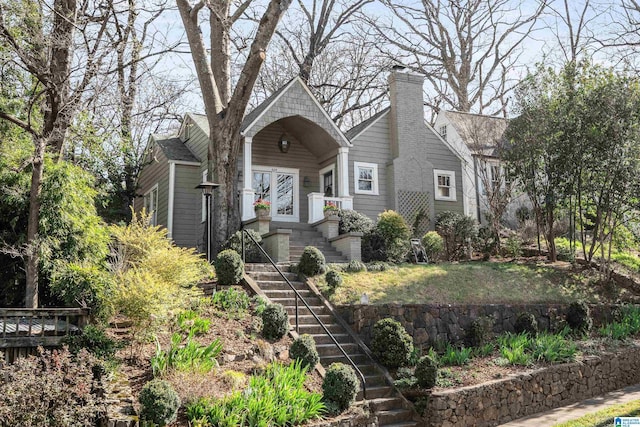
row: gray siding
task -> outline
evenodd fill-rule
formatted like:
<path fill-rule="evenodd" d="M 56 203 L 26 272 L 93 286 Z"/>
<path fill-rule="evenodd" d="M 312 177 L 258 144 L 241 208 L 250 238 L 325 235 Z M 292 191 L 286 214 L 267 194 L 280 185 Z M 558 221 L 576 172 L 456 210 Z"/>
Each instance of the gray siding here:
<path fill-rule="evenodd" d="M 464 213 L 462 185 L 463 187 L 462 172 L 462 164 L 460 159 L 427 127 L 427 137 L 425 145 L 425 154 L 432 164 L 434 169 L 446 170 L 455 172 L 456 192 L 456 201 L 448 201 L 434 200 L 434 206 L 436 216 L 439 212 L 446 211 L 452 211 Z M 435 191 L 435 187 L 430 190 L 433 194 Z"/>
<path fill-rule="evenodd" d="M 134 208 L 136 212 L 140 212 L 144 205 L 143 196 L 154 186 L 158 183 L 158 202 L 157 223 L 166 227 L 167 222 L 168 202 L 168 183 L 169 167 L 167 159 L 159 148 L 154 144 L 152 152 L 147 154 L 147 158 L 151 162 L 144 167 L 138 178 L 138 196 L 134 202 Z"/>
<path fill-rule="evenodd" d="M 203 128 L 206 123 L 206 119 L 199 120 L 196 123 L 189 114 L 186 120 L 185 126 L 188 127 L 188 138 L 185 138 L 185 135 L 180 135 L 181 139 L 185 142 L 185 145 L 189 148 L 196 158 L 202 162 L 206 163 L 209 138 L 208 137 L 208 129 Z"/>
<path fill-rule="evenodd" d="M 290 149 L 287 153 L 281 153 L 278 148 L 277 142 L 282 134 L 282 128 L 276 124 L 274 124 L 265 128 L 254 137 L 252 141 L 252 165 L 299 169 L 299 210 L 300 222 L 308 222 L 308 193 L 319 191 L 319 171 L 321 168 L 317 158 L 306 148 L 304 141 L 300 141 L 294 138 L 289 138 L 292 142 Z M 305 187 L 303 182 L 306 176 L 309 180 L 309 185 Z"/>
<path fill-rule="evenodd" d="M 202 203 L 202 194 L 201 190 L 195 188 L 200 182 L 200 174 L 198 166 L 177 165 L 175 167 L 174 217 L 173 215 L 173 239 L 176 244 L 180 246 L 191 247 L 198 247 L 198 242 L 202 240 L 202 234 L 200 230 Z"/>
<path fill-rule="evenodd" d="M 349 150 L 349 191 L 353 198 L 354 210 L 364 214 L 375 220 L 379 213 L 389 208 L 388 199 L 388 189 L 389 185 L 388 164 L 391 160 L 389 118 L 391 114 L 386 114 L 352 141 L 353 146 Z M 379 195 L 355 194 L 354 162 L 374 163 L 378 165 L 378 177 Z"/>

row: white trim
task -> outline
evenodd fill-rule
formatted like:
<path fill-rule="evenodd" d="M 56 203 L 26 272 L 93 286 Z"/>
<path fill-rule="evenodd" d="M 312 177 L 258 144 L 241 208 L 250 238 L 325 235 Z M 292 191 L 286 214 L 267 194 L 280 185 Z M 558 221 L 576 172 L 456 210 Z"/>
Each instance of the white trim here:
<path fill-rule="evenodd" d="M 353 141 L 360 136 L 379 121 L 381 119 L 390 113 L 390 107 L 389 109 L 374 120 L 363 129 L 350 139 Z"/>
<path fill-rule="evenodd" d="M 143 194 L 143 208 L 146 208 L 146 203 L 147 197 L 155 191 L 156 191 L 156 196 L 155 205 L 152 203 L 150 203 L 150 206 L 146 213 L 149 215 L 153 212 L 152 221 L 152 225 L 157 225 L 158 221 L 157 215 L 159 199 L 158 183 L 156 183 L 150 190 Z M 150 201 L 153 201 L 153 197 L 151 197 Z"/>
<path fill-rule="evenodd" d="M 336 174 L 335 161 L 329 165 L 319 170 L 319 192 L 325 195 L 324 180 L 324 175 L 331 170 L 332 174 L 332 186 L 333 198 L 337 194 L 336 179 Z"/>
<path fill-rule="evenodd" d="M 433 171 L 434 175 L 434 196 L 435 200 L 446 201 L 457 201 L 455 175 L 455 171 L 434 169 Z M 449 177 L 450 181 L 450 193 L 449 197 L 441 196 L 439 195 L 438 186 L 438 176 L 445 176 Z"/>
<path fill-rule="evenodd" d="M 168 202 L 167 225 L 167 236 L 170 240 L 172 238 L 173 220 L 174 213 L 173 210 L 174 206 L 175 188 L 175 163 L 169 162 L 169 179 Z"/>
<path fill-rule="evenodd" d="M 179 160 L 168 160 L 168 163 L 171 164 L 177 165 L 192 166 L 201 166 L 201 164 L 200 162 L 196 162 Z"/>
<path fill-rule="evenodd" d="M 286 86 L 282 88 L 279 94 L 273 99 L 269 103 L 259 115 L 241 131 L 242 136 L 246 135 L 257 122 L 263 117 L 273 104 L 275 104 L 291 87 L 296 82 L 298 82 L 310 97 L 322 114 L 329 122 L 333 128 L 346 145 L 348 147 L 353 146 L 340 129 L 331 118 L 324 108 L 320 104 L 316 98 L 311 92 L 307 85 L 305 84 L 299 76 L 297 76 L 289 82 Z"/>
<path fill-rule="evenodd" d="M 299 222 L 300 217 L 299 212 L 299 169 L 269 166 L 256 165 L 252 165 L 252 173 L 257 172 L 264 172 L 271 173 L 271 180 L 270 184 L 271 190 L 271 216 L 273 221 L 292 222 Z M 279 215 L 275 212 L 277 200 L 277 174 L 280 173 L 293 175 L 293 215 Z"/>
<path fill-rule="evenodd" d="M 433 132 L 433 133 L 451 152 L 463 162 L 468 165 L 469 161 L 464 156 L 467 155 L 471 158 L 471 153 L 466 146 L 466 144 L 462 143 L 462 148 L 466 149 L 467 153 L 460 153 L 449 141 L 449 139 L 445 140 L 425 119 L 424 125 L 425 124 L 429 130 Z M 448 131 L 448 136 L 451 130 L 455 130 L 452 125 Z"/>
<path fill-rule="evenodd" d="M 340 197 L 349 197 L 349 174 L 348 159 L 349 149 L 346 147 L 340 147 L 338 151 L 337 159 L 338 167 L 339 180 L 337 181 L 339 186 L 338 191 L 335 193 Z"/>
<path fill-rule="evenodd" d="M 251 189 L 253 177 L 252 172 L 252 137 L 244 137 L 243 150 L 243 185 L 242 189 Z"/>
<path fill-rule="evenodd" d="M 379 195 L 378 174 L 378 165 L 374 163 L 354 162 L 354 194 Z M 368 168 L 372 169 L 372 190 L 361 190 L 358 188 L 359 174 L 359 168 Z"/>

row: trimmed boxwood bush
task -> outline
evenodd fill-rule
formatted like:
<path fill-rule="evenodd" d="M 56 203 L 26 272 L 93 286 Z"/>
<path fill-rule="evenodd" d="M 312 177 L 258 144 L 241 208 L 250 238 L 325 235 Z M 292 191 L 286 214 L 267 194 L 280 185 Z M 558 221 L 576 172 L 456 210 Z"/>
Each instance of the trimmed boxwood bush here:
<path fill-rule="evenodd" d="M 240 256 L 236 251 L 229 249 L 220 252 L 216 258 L 214 265 L 216 272 L 218 283 L 222 285 L 233 285 L 239 283 L 242 277 L 244 270 L 244 264 Z"/>
<path fill-rule="evenodd" d="M 298 271 L 303 274 L 307 276 L 314 276 L 321 273 L 325 267 L 325 258 L 321 251 L 315 247 L 311 246 L 305 247 L 301 256 L 300 261 L 298 265 Z"/>
<path fill-rule="evenodd" d="M 406 255 L 409 249 L 409 240 L 411 236 L 411 231 L 404 218 L 399 213 L 392 210 L 386 210 L 378 215 L 378 221 L 376 225 L 376 231 L 383 238 L 386 254 L 386 261 L 398 263 L 404 261 Z"/>
<path fill-rule="evenodd" d="M 415 376 L 417 380 L 418 386 L 426 388 L 433 388 L 436 384 L 438 369 L 437 361 L 430 357 L 432 356 L 427 355 L 420 358 L 416 366 L 415 372 Z"/>
<path fill-rule="evenodd" d="M 471 323 L 466 333 L 466 340 L 470 347 L 481 347 L 489 341 L 491 332 L 493 327 L 493 320 L 491 317 L 483 316 L 484 317 L 475 318 Z"/>
<path fill-rule="evenodd" d="M 408 364 L 412 353 L 414 349 L 412 337 L 408 334 L 403 326 L 396 320 L 390 318 L 386 318 L 380 320 L 374 324 L 371 344 L 373 353 L 377 360 L 385 366 L 393 369 Z"/>
<path fill-rule="evenodd" d="M 325 275 L 325 280 L 331 292 L 334 292 L 343 282 L 342 275 L 341 277 L 340 273 L 334 270 L 329 270 Z"/>
<path fill-rule="evenodd" d="M 519 334 L 522 333 L 528 333 L 532 336 L 537 335 L 538 331 L 538 325 L 535 316 L 531 313 L 521 312 L 517 317 L 514 327 L 515 332 Z"/>
<path fill-rule="evenodd" d="M 583 301 L 576 302 L 572 302 L 568 308 L 566 321 L 571 328 L 573 330 L 580 333 L 587 333 L 591 328 L 593 323 L 588 305 Z"/>
<path fill-rule="evenodd" d="M 263 335 L 265 338 L 274 340 L 282 338 L 288 331 L 290 327 L 287 312 L 283 305 L 279 304 L 269 304 L 264 310 L 261 315 L 263 323 Z"/>
<path fill-rule="evenodd" d="M 364 271 L 368 271 L 366 266 L 363 262 L 356 260 L 352 260 L 347 264 L 346 271 L 348 272 L 355 273 Z"/>
<path fill-rule="evenodd" d="M 178 409 L 181 403 L 178 394 L 167 381 L 159 379 L 154 379 L 146 384 L 142 389 L 139 396 L 139 401 L 141 405 L 141 409 L 140 416 L 142 420 L 150 421 L 160 426 L 164 426 L 176 420 Z"/>
<path fill-rule="evenodd" d="M 256 245 L 248 236 L 244 235 L 243 231 L 238 231 L 231 236 L 223 245 L 222 249 L 230 249 L 235 251 L 242 256 L 242 236 L 244 236 L 245 248 L 245 256 L 246 262 L 263 262 L 263 257 L 262 253 L 258 247 L 262 241 L 262 237 L 256 230 L 248 229 L 247 231 L 259 245 Z"/>
<path fill-rule="evenodd" d="M 302 362 L 306 367 L 311 368 L 315 367 L 320 360 L 313 337 L 308 334 L 303 334 L 294 340 L 290 348 L 289 354 L 291 358 Z"/>
<path fill-rule="evenodd" d="M 323 392 L 323 400 L 327 403 L 327 407 L 335 407 L 340 412 L 346 410 L 354 401 L 360 387 L 360 384 L 353 368 L 347 365 L 340 363 L 332 363 L 326 371 L 322 386 Z"/>
<path fill-rule="evenodd" d="M 443 250 L 444 244 L 442 237 L 438 233 L 434 231 L 429 231 L 423 236 L 421 241 L 423 246 L 424 246 L 426 255 L 429 261 L 435 261 L 439 259 Z"/>

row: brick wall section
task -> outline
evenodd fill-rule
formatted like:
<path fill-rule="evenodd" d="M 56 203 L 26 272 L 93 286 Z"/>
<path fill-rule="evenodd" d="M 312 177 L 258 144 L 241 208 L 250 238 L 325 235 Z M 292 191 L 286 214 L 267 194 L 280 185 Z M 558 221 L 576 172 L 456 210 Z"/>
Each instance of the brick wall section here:
<path fill-rule="evenodd" d="M 521 374 L 506 379 L 480 385 L 435 392 L 430 395 L 425 413 L 426 425 L 448 427 L 460 425 L 471 427 L 495 426 L 525 416 L 563 406 L 635 384 L 640 383 L 640 352 L 634 347 L 621 350 L 617 353 L 599 357 L 591 356 L 580 362 L 558 365 Z"/>
<path fill-rule="evenodd" d="M 514 324 L 519 313 L 526 312 L 534 314 L 541 330 L 554 330 L 565 317 L 568 305 L 553 304 L 521 305 L 492 304 L 488 305 L 424 305 L 414 304 L 408 305 L 386 304 L 384 305 L 352 305 L 338 307 L 340 314 L 368 345 L 371 337 L 371 330 L 376 321 L 388 317 L 393 318 L 401 322 L 407 331 L 413 337 L 415 346 L 425 349 L 439 341 L 446 341 L 454 343 L 463 341 L 467 330 L 474 319 L 484 316 L 491 316 L 494 320 L 493 333 L 514 332 Z M 608 321 L 612 306 L 606 305 L 591 305 L 591 312 L 596 326 Z"/>

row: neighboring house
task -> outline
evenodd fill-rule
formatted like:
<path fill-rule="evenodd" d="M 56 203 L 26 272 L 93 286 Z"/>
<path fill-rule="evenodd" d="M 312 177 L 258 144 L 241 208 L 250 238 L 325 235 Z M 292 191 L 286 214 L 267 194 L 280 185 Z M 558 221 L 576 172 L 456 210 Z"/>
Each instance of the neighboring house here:
<path fill-rule="evenodd" d="M 486 214 L 490 212 L 485 187 L 504 186 L 505 170 L 500 158 L 500 150 L 508 123 L 506 118 L 443 110 L 437 116 L 434 127 L 439 133 L 465 161 L 465 167 L 463 173 L 465 182 L 463 186 L 468 193 L 466 195 L 465 214 L 469 215 L 481 223 L 486 222 Z M 526 204 L 525 197 L 513 188 L 512 199 L 504 218 L 509 225 L 515 226 L 515 210 L 520 206 Z"/>
<path fill-rule="evenodd" d="M 246 116 L 241 127 L 243 145 L 239 160 L 239 186 L 242 221 L 255 219 L 253 203 L 259 198 L 271 201 L 271 218 L 276 223 L 316 223 L 323 219 L 323 206 L 330 201 L 345 209 L 354 209 L 374 219 L 384 210 L 392 209 L 401 213 L 410 225 L 422 218 L 419 228 L 423 231 L 432 225 L 437 213 L 446 210 L 466 212 L 467 197 L 476 190 L 464 188 L 463 169 L 470 167 L 459 153 L 425 122 L 422 93 L 424 77 L 395 68 L 389 75 L 390 106 L 347 132 L 342 132 L 299 78 L 295 78 L 282 87 Z M 155 222 L 166 226 L 170 236 L 178 245 L 201 246 L 204 218 L 204 204 L 200 190 L 194 188 L 206 177 L 207 165 L 208 124 L 204 115 L 187 114 L 177 135 L 167 137 L 151 136 L 146 156 L 148 163 L 139 176 L 140 198 L 136 200 L 136 210 L 146 206 L 153 213 Z M 421 212 L 426 214 L 431 223 L 425 220 Z"/>

